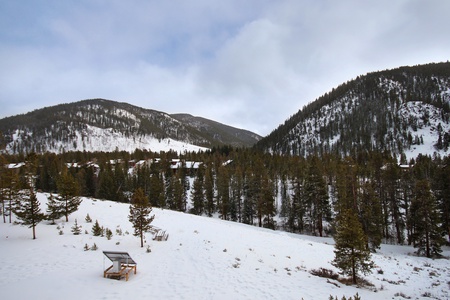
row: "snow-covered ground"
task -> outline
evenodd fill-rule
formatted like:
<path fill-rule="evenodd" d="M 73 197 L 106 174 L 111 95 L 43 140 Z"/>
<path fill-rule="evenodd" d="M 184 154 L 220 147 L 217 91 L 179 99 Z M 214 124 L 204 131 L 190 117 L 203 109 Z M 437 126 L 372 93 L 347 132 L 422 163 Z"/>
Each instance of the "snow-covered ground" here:
<path fill-rule="evenodd" d="M 450 264 L 447 258 L 434 260 L 413 256 L 414 249 L 407 246 L 383 245 L 380 251 L 372 256 L 377 268 L 366 278 L 375 286 L 371 289 L 354 287 L 311 275 L 310 271 L 321 267 L 338 271 L 330 264 L 334 256 L 333 240 L 329 238 L 319 238 L 268 230 L 246 225 L 166 210 L 154 209 L 155 219 L 152 224 L 169 232 L 169 240 L 162 242 L 153 241 L 151 233 L 147 234 L 146 245 L 150 245 L 151 252 L 147 254 L 146 247 L 140 248 L 139 239 L 132 235 L 132 226 L 128 221 L 129 205 L 118 203 L 84 198 L 79 210 L 71 215 L 68 222 L 58 221 L 58 225 L 49 225 L 46 221 L 37 226 L 37 239 L 33 241 L 31 229 L 17 225 L 0 223 L 0 294 L 3 299 L 226 299 L 328 299 L 330 295 L 350 297 L 358 293 L 363 300 L 372 299 L 446 299 L 450 299 Z M 103 270 L 112 264 L 103 254 L 104 250 L 127 251 L 137 263 L 137 274 L 130 277 L 129 281 L 103 278 Z M 93 223 L 86 223 L 85 218 L 88 213 L 93 220 L 112 230 L 114 235 L 111 240 L 101 237 L 94 237 L 91 232 Z M 82 235 L 74 235 L 70 232 L 76 218 L 83 229 Z M 39 192 L 38 197 L 45 212 L 46 195 Z M 85 244 L 91 247 L 94 243 L 99 247 L 97 251 L 84 251 Z M 448 258 L 450 250 L 446 247 L 443 254 Z M 119 228 L 124 234 L 116 234 Z M 65 234 L 59 235 L 61 229 Z"/>
<path fill-rule="evenodd" d="M 123 151 L 132 152 L 138 149 L 144 149 L 155 152 L 159 152 L 163 151 L 167 152 L 171 150 L 179 153 L 204 151 L 208 148 L 198 146 L 185 142 L 179 141 L 169 138 L 159 139 L 149 135 L 126 136 L 123 132 L 118 131 L 111 128 L 99 128 L 94 126 L 86 125 L 86 130 L 81 132 L 77 130 L 73 130 L 72 135 L 68 141 L 56 141 L 52 138 L 44 139 L 40 141 L 40 148 L 45 152 L 59 153 L 73 151 L 85 151 L 89 152 L 100 151 L 106 152 Z M 21 144 L 25 140 L 32 134 L 25 131 L 17 130 L 13 136 L 13 141 L 6 145 L 6 152 L 13 153 L 17 143 Z"/>

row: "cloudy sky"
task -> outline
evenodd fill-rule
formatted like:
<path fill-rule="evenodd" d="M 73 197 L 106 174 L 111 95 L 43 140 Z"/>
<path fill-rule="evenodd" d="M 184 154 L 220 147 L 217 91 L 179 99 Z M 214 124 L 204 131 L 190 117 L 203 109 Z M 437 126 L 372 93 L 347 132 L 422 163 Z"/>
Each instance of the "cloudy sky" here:
<path fill-rule="evenodd" d="M 0 118 L 28 112 L 38 108 L 93 98 L 104 98 L 171 113 L 189 113 L 266 135 L 305 105 L 344 82 L 369 72 L 402 66 L 450 60 L 450 0 L 376 0 L 372 1 L 350 0 L 229 0 L 225 1 L 203 0 L 72 0 L 0 0 Z"/>

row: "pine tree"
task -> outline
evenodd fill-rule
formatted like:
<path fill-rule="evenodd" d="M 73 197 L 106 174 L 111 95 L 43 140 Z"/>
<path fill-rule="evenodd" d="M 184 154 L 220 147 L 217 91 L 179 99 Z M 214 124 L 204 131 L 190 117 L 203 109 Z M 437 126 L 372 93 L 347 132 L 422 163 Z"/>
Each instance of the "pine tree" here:
<path fill-rule="evenodd" d="M 102 227 L 99 225 L 98 220 L 96 220 L 92 228 L 92 232 L 94 236 L 100 236 L 102 235 L 102 231 L 103 231 Z"/>
<path fill-rule="evenodd" d="M 128 217 L 133 226 L 134 230 L 134 235 L 140 237 L 141 247 L 143 247 L 144 233 L 150 230 L 152 222 L 155 216 L 154 215 L 150 216 L 151 211 L 152 213 L 152 208 L 147 197 L 145 195 L 143 189 L 139 188 L 134 192 L 131 200 L 130 213 Z"/>
<path fill-rule="evenodd" d="M 9 223 L 13 222 L 11 219 L 13 207 L 15 202 L 18 198 L 20 181 L 19 183 L 19 177 L 15 170 L 12 170 L 5 168 L 2 173 L 0 179 L 1 186 L 2 206 L 3 221 L 6 223 L 6 217 L 9 217 Z"/>
<path fill-rule="evenodd" d="M 234 174 L 231 179 L 231 198 L 230 217 L 232 221 L 236 221 L 241 222 L 242 220 L 242 207 L 243 179 L 241 167 L 237 166 Z"/>
<path fill-rule="evenodd" d="M 335 257 L 331 264 L 338 268 L 346 275 L 351 275 L 353 283 L 357 284 L 357 274 L 361 272 L 366 275 L 371 272 L 371 268 L 373 268 L 373 263 L 371 260 L 370 250 L 367 246 L 367 239 L 364 233 L 361 225 L 355 212 L 351 209 L 346 208 L 342 210 L 339 214 L 336 221 L 336 232 L 334 237 L 335 243 Z"/>
<path fill-rule="evenodd" d="M 323 220 L 329 220 L 331 216 L 331 210 L 328 198 L 327 189 L 321 166 L 320 166 L 318 156 L 312 156 L 309 164 L 307 173 L 305 177 L 304 188 L 304 201 L 306 204 L 311 224 L 311 233 L 316 234 L 317 229 L 319 236 L 323 237 Z"/>
<path fill-rule="evenodd" d="M 45 219 L 45 214 L 41 213 L 39 200 L 38 202 L 36 195 L 31 188 L 28 193 L 23 196 L 22 200 L 17 201 L 14 211 L 17 217 L 20 221 L 19 224 L 27 226 L 33 230 L 33 239 L 36 239 L 36 232 L 35 228 L 41 221 Z"/>
<path fill-rule="evenodd" d="M 76 218 L 74 224 L 71 228 L 71 232 L 75 235 L 79 235 L 81 232 L 81 226 L 78 225 L 77 220 Z"/>
<path fill-rule="evenodd" d="M 111 239 L 113 235 L 112 231 L 108 228 L 106 228 L 105 231 L 106 238 L 109 240 Z"/>
<path fill-rule="evenodd" d="M 166 205 L 164 193 L 164 182 L 162 178 L 162 176 L 158 170 L 152 170 L 156 167 L 152 167 L 151 175 L 149 185 L 150 185 L 149 190 L 149 195 L 151 195 L 152 206 L 156 206 L 162 208 L 164 208 Z"/>
<path fill-rule="evenodd" d="M 361 221 L 363 228 L 364 232 L 367 236 L 368 240 L 368 245 L 371 251 L 375 252 L 380 246 L 382 239 L 382 213 L 381 204 L 379 198 L 375 194 L 374 189 L 372 183 L 366 182 L 361 186 L 362 194 L 360 200 L 360 205 Z"/>
<path fill-rule="evenodd" d="M 211 217 L 215 211 L 214 200 L 214 185 L 213 172 L 211 166 L 207 165 L 206 168 L 205 173 L 204 184 L 205 196 L 206 202 L 205 209 L 207 216 Z"/>
<path fill-rule="evenodd" d="M 204 191 L 203 184 L 204 186 L 203 179 L 203 169 L 199 168 L 197 175 L 195 178 L 193 183 L 193 187 L 191 191 L 191 199 L 193 206 L 191 210 L 192 213 L 197 215 L 201 215 L 204 211 Z"/>
<path fill-rule="evenodd" d="M 217 189 L 217 206 L 219 213 L 221 219 L 225 220 L 229 220 L 230 198 L 230 180 L 227 168 L 227 166 L 220 166 L 217 176 L 217 185 L 216 183 Z"/>
<path fill-rule="evenodd" d="M 440 221 L 436 202 L 431 192 L 428 180 L 425 179 L 417 181 L 414 191 L 415 196 L 411 205 L 411 215 L 410 217 L 414 219 L 413 233 L 412 234 L 414 247 L 418 248 L 418 255 L 422 254 L 428 257 L 439 256 L 442 251 L 441 247 L 444 242 L 444 240 L 441 234 L 440 225 Z"/>
<path fill-rule="evenodd" d="M 55 220 L 59 219 L 60 218 L 64 215 L 63 209 L 60 202 L 56 200 L 54 196 L 51 193 L 48 199 L 47 204 L 47 208 L 46 213 L 47 211 L 46 219 L 51 221 L 53 225 L 54 223 L 55 225 Z"/>
<path fill-rule="evenodd" d="M 61 175 L 57 181 L 57 186 L 59 195 L 56 198 L 57 201 L 59 201 L 61 209 L 64 215 L 67 223 L 68 221 L 68 216 L 72 213 L 78 210 L 78 208 L 81 203 L 81 198 L 78 196 L 79 192 L 78 185 L 75 179 L 68 171 L 67 169 L 64 169 Z"/>
<path fill-rule="evenodd" d="M 91 223 L 92 221 L 91 216 L 90 218 L 89 214 L 88 212 L 85 218 L 86 223 Z"/>

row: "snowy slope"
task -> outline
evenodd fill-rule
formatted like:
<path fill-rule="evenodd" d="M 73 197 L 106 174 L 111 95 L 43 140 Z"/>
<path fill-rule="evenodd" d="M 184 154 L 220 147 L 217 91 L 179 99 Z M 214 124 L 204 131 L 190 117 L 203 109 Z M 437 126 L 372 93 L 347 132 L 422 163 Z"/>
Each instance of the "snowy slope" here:
<path fill-rule="evenodd" d="M 154 225 L 169 232 L 168 242 L 154 242 L 148 233 L 146 242 L 151 248 L 151 254 L 139 246 L 139 239 L 131 234 L 133 229 L 127 219 L 129 205 L 84 198 L 79 211 L 70 216 L 68 223 L 57 221 L 64 234 L 59 236 L 57 225 L 39 224 L 37 230 L 37 240 L 32 240 L 31 229 L 7 223 L 0 223 L 0 289 L 2 299 L 220 299 L 328 299 L 330 295 L 341 297 L 359 294 L 362 299 L 404 299 L 403 295 L 412 299 L 449 299 L 450 265 L 447 259 L 433 260 L 414 256 L 412 247 L 385 245 L 373 258 L 377 268 L 366 278 L 376 286 L 372 289 L 357 288 L 311 275 L 308 271 L 322 267 L 335 270 L 330 263 L 333 258 L 333 240 L 329 238 L 318 238 L 262 229 L 250 226 L 166 210 L 152 209 L 155 216 Z M 111 264 L 102 254 L 102 250 L 127 251 L 137 263 L 137 274 L 131 276 L 128 282 L 103 278 L 103 270 Z M 85 223 L 85 217 L 87 213 L 102 226 L 110 228 L 114 234 L 111 240 L 91 235 L 92 223 Z M 75 219 L 90 233 L 74 236 L 70 230 Z M 100 249 L 96 251 L 83 251 L 84 244 L 91 246 L 95 243 Z M 38 198 L 45 210 L 46 194 L 38 194 Z M 121 229 L 124 234 L 119 236 L 115 229 Z M 449 249 L 445 249 L 444 255 L 450 255 Z"/>
<path fill-rule="evenodd" d="M 126 136 L 123 132 L 108 128 L 105 129 L 89 125 L 85 125 L 86 129 L 82 131 L 74 130 L 70 142 L 62 141 L 56 141 L 49 138 L 47 143 L 41 147 L 44 152 L 60 153 L 72 151 L 84 151 L 89 152 L 102 151 L 106 152 L 121 151 L 133 152 L 137 149 L 144 149 L 155 152 L 166 151 L 171 150 L 180 153 L 187 151 L 195 151 L 206 150 L 207 148 L 194 145 L 184 142 L 175 140 L 170 138 L 158 139 L 150 135 L 146 135 Z M 15 144 L 22 142 L 23 136 L 25 133 L 17 130 L 13 137 L 14 142 L 7 144 L 5 151 L 9 153 L 14 153 Z"/>

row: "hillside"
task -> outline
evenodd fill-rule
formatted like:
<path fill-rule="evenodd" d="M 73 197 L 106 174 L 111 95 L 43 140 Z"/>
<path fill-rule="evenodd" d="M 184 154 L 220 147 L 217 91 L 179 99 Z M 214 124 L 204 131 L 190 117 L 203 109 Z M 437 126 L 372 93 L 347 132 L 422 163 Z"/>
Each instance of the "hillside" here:
<path fill-rule="evenodd" d="M 302 155 L 330 153 L 344 156 L 357 151 L 387 151 L 395 155 L 411 158 L 420 153 L 439 153 L 444 155 L 450 153 L 450 62 L 433 64 L 402 68 L 371 73 L 347 82 L 334 89 L 303 108 L 282 124 L 269 135 L 257 143 L 258 148 L 278 153 Z"/>
<path fill-rule="evenodd" d="M 172 117 L 178 120 L 183 123 L 186 123 L 208 136 L 211 136 L 225 144 L 237 147 L 244 146 L 249 146 L 254 144 L 262 138 L 255 133 L 245 130 L 239 129 L 226 125 L 210 120 L 201 117 L 197 117 L 187 114 L 171 114 Z"/>
<path fill-rule="evenodd" d="M 33 151 L 40 153 L 45 152 L 53 152 L 58 153 L 70 151 L 102 151 L 109 152 L 118 150 L 133 151 L 137 148 L 150 150 L 155 152 L 173 150 L 178 152 L 191 151 L 196 151 L 217 145 L 230 144 L 234 146 L 245 147 L 251 146 L 260 139 L 258 135 L 205 119 L 201 119 L 202 124 L 208 124 L 208 130 L 203 130 L 204 126 L 198 126 L 200 119 L 193 119 L 180 118 L 179 115 L 172 116 L 163 112 L 137 107 L 130 104 L 101 99 L 92 99 L 44 108 L 22 115 L 5 118 L 0 120 L 0 129 L 5 138 L 7 153 L 21 153 Z"/>
<path fill-rule="evenodd" d="M 166 210 L 154 209 L 155 219 L 152 224 L 169 232 L 169 239 L 164 242 L 153 241 L 148 233 L 146 244 L 150 246 L 151 252 L 139 247 L 139 239 L 133 236 L 131 224 L 127 219 L 129 211 L 127 204 L 84 198 L 80 209 L 69 217 L 69 222 L 57 221 L 57 225 L 40 223 L 37 228 L 37 240 L 32 240 L 31 228 L 0 222 L 0 253 L 5 254 L 0 257 L 0 287 L 3 299 L 151 299 L 327 299 L 330 295 L 347 298 L 358 293 L 362 299 L 448 299 L 450 295 L 450 271 L 447 259 L 432 260 L 412 255 L 414 249 L 410 247 L 382 245 L 381 249 L 372 256 L 376 266 L 372 274 L 365 278 L 375 286 L 371 288 L 360 288 L 344 285 L 340 282 L 310 275 L 310 271 L 321 267 L 337 271 L 330 263 L 334 256 L 333 239 L 292 234 Z M 111 263 L 101 252 L 105 251 L 127 251 L 137 263 L 137 275 L 131 275 L 128 282 L 103 278 L 103 272 Z M 113 238 L 109 241 L 104 237 L 94 237 L 91 232 L 92 223 L 85 223 L 85 217 L 88 213 L 93 220 L 98 220 L 100 225 L 113 231 Z M 73 235 L 70 230 L 76 220 L 89 234 Z M 38 198 L 45 211 L 48 194 L 39 193 Z M 84 251 L 85 244 L 91 247 L 95 243 L 98 247 L 98 251 Z M 447 257 L 450 253 L 447 247 L 443 253 Z"/>

